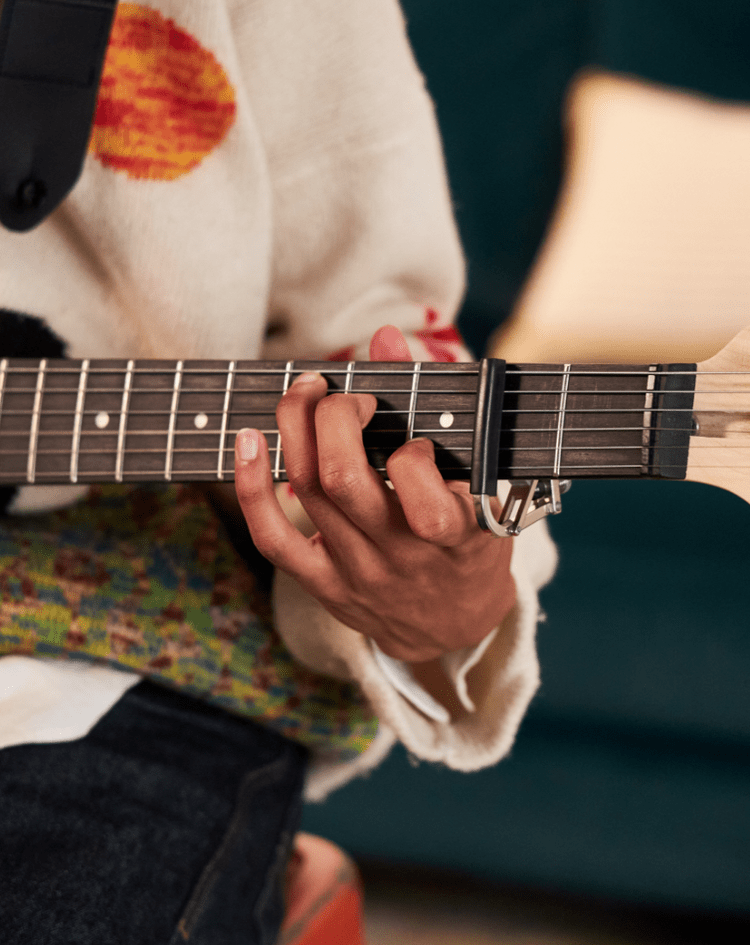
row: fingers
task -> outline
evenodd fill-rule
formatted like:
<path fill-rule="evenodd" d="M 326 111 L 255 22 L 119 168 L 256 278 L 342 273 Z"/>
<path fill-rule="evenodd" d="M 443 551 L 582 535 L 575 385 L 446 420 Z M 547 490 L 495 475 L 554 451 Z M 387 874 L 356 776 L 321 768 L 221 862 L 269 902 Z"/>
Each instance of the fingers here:
<path fill-rule="evenodd" d="M 280 506 L 274 488 L 266 439 L 256 430 L 239 430 L 235 443 L 235 487 L 239 503 L 256 547 L 270 562 L 295 576 L 310 573 L 324 573 L 325 563 L 319 547 L 313 546 L 289 521 Z"/>
<path fill-rule="evenodd" d="M 352 526 L 379 546 L 410 530 L 416 537 L 443 547 L 455 547 L 480 534 L 471 502 L 448 486 L 435 465 L 433 444 L 428 440 L 412 440 L 392 455 L 387 464 L 387 473 L 395 489 L 395 494 L 385 486 L 383 479 L 369 464 L 362 439 L 362 430 L 372 417 L 376 402 L 370 395 L 337 394 L 326 396 L 326 383 L 319 375 L 302 375 L 282 399 L 277 415 L 283 443 L 286 471 L 291 484 L 314 523 L 344 555 L 361 554 L 360 535 L 352 533 Z"/>
<path fill-rule="evenodd" d="M 445 547 L 455 547 L 481 534 L 475 517 L 470 499 L 465 495 L 456 492 L 445 482 L 434 461 L 434 444 L 428 439 L 415 439 L 404 445 L 390 457 L 387 466 L 388 475 L 401 502 L 404 515 L 412 532 L 425 541 Z"/>
<path fill-rule="evenodd" d="M 325 382 L 319 377 L 309 380 L 303 375 L 283 397 L 276 414 L 282 438 L 287 474 L 292 487 L 316 526 L 334 541 L 336 547 L 347 554 L 362 552 L 357 542 L 361 542 L 362 534 L 372 537 L 387 530 L 391 524 L 393 500 L 381 477 L 369 464 L 362 439 L 362 430 L 373 416 L 377 401 L 370 395 L 336 394 L 325 396 Z"/>
<path fill-rule="evenodd" d="M 471 500 L 457 490 L 457 484 L 446 484 L 435 464 L 433 443 L 419 438 L 404 445 L 390 457 L 386 470 L 395 490 L 388 489 L 381 476 L 369 465 L 361 433 L 373 415 L 377 401 L 370 395 L 328 394 L 324 377 L 309 373 L 296 380 L 279 404 L 277 415 L 287 476 L 302 505 L 323 537 L 327 550 L 346 571 L 373 559 L 376 547 L 400 558 L 411 553 L 402 542 L 417 539 L 446 548 L 473 546 L 484 538 L 477 525 Z M 284 557 L 286 570 L 299 570 L 304 550 L 276 501 L 264 440 L 244 433 L 238 440 L 238 460 L 257 468 L 253 475 L 238 473 L 238 492 L 253 535 L 261 551 L 276 563 Z M 256 450 L 255 458 L 247 458 L 244 451 Z"/>
<path fill-rule="evenodd" d="M 434 462 L 434 447 L 429 440 L 414 440 L 399 449 L 390 459 L 387 465 L 388 475 L 402 504 L 404 514 L 413 533 L 424 540 L 447 547 L 457 546 L 479 532 L 471 501 L 457 493 L 445 483 Z M 371 360 L 411 361 L 412 357 L 404 335 L 395 326 L 386 326 L 375 332 L 370 345 Z"/>

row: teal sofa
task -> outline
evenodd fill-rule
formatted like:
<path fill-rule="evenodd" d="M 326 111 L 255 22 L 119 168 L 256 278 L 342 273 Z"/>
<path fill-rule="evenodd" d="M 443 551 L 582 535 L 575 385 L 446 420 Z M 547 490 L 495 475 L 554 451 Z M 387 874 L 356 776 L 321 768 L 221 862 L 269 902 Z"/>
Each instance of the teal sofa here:
<path fill-rule="evenodd" d="M 651 906 L 750 915 L 750 506 L 726 492 L 689 484 L 596 482 L 575 484 L 551 528 L 562 552 L 559 573 L 541 599 L 548 617 L 538 636 L 543 679 L 510 758 L 491 770 L 466 776 L 425 764 L 414 766 L 399 749 L 375 773 L 305 811 L 305 827 L 334 839 L 357 856 L 457 870 L 492 881 Z M 460 327 L 477 352 L 511 308 L 545 231 L 559 183 L 563 150 L 560 113 L 567 83 L 578 69 L 593 64 L 730 99 L 750 101 L 750 5 L 744 0 L 589 0 L 405 0 L 411 36 L 437 104 L 460 225 L 469 260 L 469 291 Z"/>

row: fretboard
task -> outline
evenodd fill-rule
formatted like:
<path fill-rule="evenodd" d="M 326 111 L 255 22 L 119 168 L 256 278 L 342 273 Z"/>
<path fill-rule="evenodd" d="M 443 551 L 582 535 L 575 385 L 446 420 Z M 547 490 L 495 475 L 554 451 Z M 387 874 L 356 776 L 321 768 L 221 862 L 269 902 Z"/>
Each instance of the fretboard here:
<path fill-rule="evenodd" d="M 566 478 L 684 478 L 690 437 L 693 427 L 692 411 L 696 364 L 625 365 L 599 364 L 508 364 L 506 373 L 502 415 L 498 469 L 500 479 Z"/>
<path fill-rule="evenodd" d="M 279 400 L 299 373 L 315 369 L 326 376 L 330 392 L 371 393 L 377 397 L 377 411 L 364 435 L 370 463 L 383 472 L 389 455 L 410 438 L 427 437 L 435 443 L 437 464 L 446 478 L 469 479 L 474 455 L 479 364 L 323 362 L 57 360 L 7 359 L 0 361 L 0 480 L 1 484 L 160 481 L 217 481 L 233 479 L 235 435 L 243 426 L 259 429 L 267 436 L 275 479 L 285 480 L 283 449 L 276 426 L 275 410 Z M 694 365 L 660 366 L 506 365 L 497 468 L 499 478 L 556 478 L 656 476 L 682 478 L 690 427 Z"/>

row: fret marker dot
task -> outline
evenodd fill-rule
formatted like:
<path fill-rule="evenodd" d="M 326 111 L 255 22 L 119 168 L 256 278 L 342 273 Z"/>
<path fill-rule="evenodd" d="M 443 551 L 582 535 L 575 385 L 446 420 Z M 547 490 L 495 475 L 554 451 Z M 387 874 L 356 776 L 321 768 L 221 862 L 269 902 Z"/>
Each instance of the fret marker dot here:
<path fill-rule="evenodd" d="M 453 425 L 454 421 L 454 415 L 449 412 L 444 412 L 439 419 L 440 426 L 445 429 L 449 428 Z"/>
<path fill-rule="evenodd" d="M 207 426 L 208 422 L 208 416 L 204 413 L 198 413 L 194 418 L 194 424 L 197 429 L 202 430 Z"/>
<path fill-rule="evenodd" d="M 108 426 L 110 418 L 106 412 L 98 412 L 95 418 L 95 424 L 98 429 L 104 429 Z"/>

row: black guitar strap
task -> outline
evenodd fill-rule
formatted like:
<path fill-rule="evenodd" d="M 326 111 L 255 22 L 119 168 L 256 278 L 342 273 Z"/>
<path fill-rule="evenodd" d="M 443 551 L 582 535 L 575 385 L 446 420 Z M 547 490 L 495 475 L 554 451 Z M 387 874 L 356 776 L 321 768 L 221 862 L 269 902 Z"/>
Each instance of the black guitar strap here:
<path fill-rule="evenodd" d="M 55 209 L 76 183 L 82 169 L 93 122 L 100 79 L 117 0 L 0 0 L 0 224 L 13 231 L 27 231 L 40 223 Z"/>

